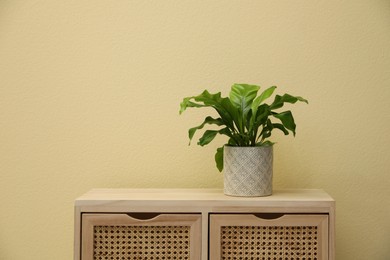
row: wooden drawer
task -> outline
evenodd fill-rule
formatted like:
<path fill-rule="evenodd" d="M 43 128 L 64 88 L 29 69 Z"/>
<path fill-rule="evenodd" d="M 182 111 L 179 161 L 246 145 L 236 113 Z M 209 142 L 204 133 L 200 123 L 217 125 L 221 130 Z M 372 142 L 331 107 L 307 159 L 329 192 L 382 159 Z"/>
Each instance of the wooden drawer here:
<path fill-rule="evenodd" d="M 210 214 L 210 259 L 215 260 L 226 259 L 224 260 L 247 259 L 273 259 L 294 260 L 298 259 L 315 260 L 328 260 L 328 214 L 314 214 L 310 215 L 302 214 Z"/>
<path fill-rule="evenodd" d="M 84 213 L 82 216 L 82 253 L 81 260 L 142 259 L 178 259 L 199 260 L 201 253 L 201 214 L 166 214 L 144 213 L 136 213 L 126 214 L 122 213 L 114 214 L 98 214 Z"/>

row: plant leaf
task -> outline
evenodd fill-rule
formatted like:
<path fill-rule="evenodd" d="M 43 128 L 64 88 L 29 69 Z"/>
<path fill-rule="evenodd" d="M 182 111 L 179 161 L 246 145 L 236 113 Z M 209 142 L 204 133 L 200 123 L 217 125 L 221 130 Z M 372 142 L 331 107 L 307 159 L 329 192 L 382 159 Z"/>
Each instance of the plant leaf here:
<path fill-rule="evenodd" d="M 252 116 L 250 120 L 250 124 L 249 131 L 252 131 L 257 116 L 257 112 L 261 103 L 270 97 L 273 93 L 277 87 L 276 86 L 272 86 L 263 91 L 253 102 L 251 108 L 252 112 Z"/>
<path fill-rule="evenodd" d="M 237 146 L 239 146 L 239 144 L 233 137 L 228 140 L 228 145 Z"/>
<path fill-rule="evenodd" d="M 273 102 L 270 106 L 271 110 L 277 109 L 283 107 L 284 103 L 289 103 L 293 104 L 297 102 L 298 101 L 304 102 L 308 104 L 308 101 L 305 99 L 301 97 L 297 96 L 294 96 L 287 94 L 282 95 L 284 96 L 276 95 L 275 98 Z"/>
<path fill-rule="evenodd" d="M 281 121 L 284 127 L 293 132 L 293 133 L 295 137 L 295 133 L 296 125 L 294 121 L 293 115 L 292 115 L 291 111 L 284 111 L 286 112 L 277 113 L 273 113 L 272 115 L 277 118 Z"/>
<path fill-rule="evenodd" d="M 273 86 L 268 88 L 264 91 L 253 101 L 252 106 L 252 112 L 255 111 L 260 104 L 265 100 L 269 98 L 273 93 L 276 88 L 278 87 L 274 86 Z"/>
<path fill-rule="evenodd" d="M 238 122 L 237 120 L 238 116 L 238 112 L 231 103 L 229 99 L 230 98 L 221 98 L 221 93 L 211 94 L 206 90 L 203 93 L 197 96 L 193 97 L 195 101 L 204 103 L 204 106 L 211 107 L 213 107 L 218 113 L 223 121 L 225 125 L 234 130 L 234 122 L 237 126 Z"/>
<path fill-rule="evenodd" d="M 287 129 L 281 124 L 277 123 L 273 123 L 272 126 L 273 124 L 273 129 L 275 129 L 275 128 L 280 130 L 286 135 L 290 134 L 289 133 Z"/>
<path fill-rule="evenodd" d="M 233 106 L 229 99 L 230 98 L 222 98 L 220 93 L 212 94 L 205 90 L 200 95 L 191 97 L 185 98 L 181 104 L 181 113 L 188 107 L 211 107 L 216 110 L 220 117 L 221 122 L 212 122 L 217 124 L 226 125 L 227 129 L 223 129 L 218 133 L 227 135 L 232 138 L 234 133 L 238 132 L 239 120 L 239 112 L 237 108 Z M 206 134 L 206 131 L 200 140 L 199 140 L 198 144 L 203 146 L 207 144 L 213 140 L 212 134 L 209 130 Z M 201 126 L 193 127 L 189 131 L 190 142 L 195 133 L 194 132 L 204 126 L 200 125 Z M 191 100 L 193 100 L 200 103 L 191 102 Z M 239 140 L 235 140 L 235 142 L 239 143 Z M 236 137 L 233 138 L 236 139 Z"/>
<path fill-rule="evenodd" d="M 218 133 L 220 131 L 216 130 L 206 130 L 201 138 L 199 139 L 198 144 L 198 145 L 203 146 L 209 144 L 215 137 Z"/>
<path fill-rule="evenodd" d="M 271 146 L 275 144 L 276 143 L 266 140 L 268 141 L 265 141 L 261 143 L 257 143 L 256 146 Z"/>
<path fill-rule="evenodd" d="M 206 124 L 214 124 L 220 126 L 224 124 L 222 120 L 219 118 L 215 119 L 209 116 L 207 117 L 206 117 L 204 121 L 201 125 L 191 128 L 190 128 L 188 132 L 190 141 L 191 141 L 196 131 L 203 128 Z"/>
<path fill-rule="evenodd" d="M 191 107 L 195 107 L 199 108 L 200 107 L 204 107 L 204 105 L 195 103 L 191 101 L 189 101 L 195 97 L 186 97 L 188 98 L 184 98 L 182 102 L 180 104 L 180 109 L 179 114 L 181 114 L 187 109 L 185 108 Z"/>
<path fill-rule="evenodd" d="M 234 84 L 231 88 L 231 90 L 229 96 L 232 104 L 237 108 L 241 109 L 241 113 L 242 112 L 246 115 L 250 108 L 252 103 L 255 98 L 260 87 L 255 85 L 241 84 Z"/>
<path fill-rule="evenodd" d="M 217 169 L 221 172 L 222 172 L 223 168 L 223 156 L 224 148 L 223 146 L 218 148 L 217 149 L 215 156 L 215 160 Z"/>
<path fill-rule="evenodd" d="M 244 133 L 245 122 L 248 120 L 247 115 L 251 108 L 253 100 L 254 100 L 260 87 L 255 85 L 241 84 L 234 84 L 231 88 L 230 95 L 229 93 L 230 100 L 234 107 L 238 109 L 239 113 L 238 112 L 239 116 L 237 121 L 238 127 L 241 133 Z"/>
<path fill-rule="evenodd" d="M 268 105 L 264 103 L 258 107 L 257 113 L 253 123 L 251 125 L 252 129 L 251 127 L 250 132 L 253 131 L 254 135 L 253 138 L 255 138 L 255 140 L 251 142 L 253 143 L 257 142 L 256 141 L 258 129 L 261 125 L 265 125 L 269 116 L 270 116 L 271 112 Z"/>
<path fill-rule="evenodd" d="M 228 126 L 234 133 L 235 129 L 239 126 L 239 112 L 237 108 L 233 106 L 229 98 L 223 98 L 221 101 L 221 109 L 223 112 L 224 113 L 219 113 L 226 126 Z M 236 128 L 234 127 L 237 126 Z"/>
<path fill-rule="evenodd" d="M 218 131 L 219 134 L 229 136 L 227 137 L 234 138 L 233 134 L 232 134 L 230 129 L 227 127 L 223 128 Z"/>

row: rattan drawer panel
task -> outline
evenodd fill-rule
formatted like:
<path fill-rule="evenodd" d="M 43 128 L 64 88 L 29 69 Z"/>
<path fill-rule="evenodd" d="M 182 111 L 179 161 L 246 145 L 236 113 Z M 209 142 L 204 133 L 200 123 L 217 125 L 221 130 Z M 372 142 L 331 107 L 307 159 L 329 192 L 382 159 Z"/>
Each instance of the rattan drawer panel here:
<path fill-rule="evenodd" d="M 82 219 L 82 260 L 103 260 L 164 259 L 181 259 L 186 260 L 200 259 L 201 218 L 201 214 L 162 214 L 145 219 L 142 215 L 137 214 L 135 219 L 134 215 L 121 214 L 83 214 Z"/>
<path fill-rule="evenodd" d="M 328 215 L 284 215 L 275 219 L 263 219 L 252 214 L 211 214 L 210 219 L 210 252 L 211 259 L 222 259 L 226 260 L 247 259 L 256 259 L 263 260 L 267 259 L 294 260 L 298 259 L 315 260 L 328 260 Z"/>

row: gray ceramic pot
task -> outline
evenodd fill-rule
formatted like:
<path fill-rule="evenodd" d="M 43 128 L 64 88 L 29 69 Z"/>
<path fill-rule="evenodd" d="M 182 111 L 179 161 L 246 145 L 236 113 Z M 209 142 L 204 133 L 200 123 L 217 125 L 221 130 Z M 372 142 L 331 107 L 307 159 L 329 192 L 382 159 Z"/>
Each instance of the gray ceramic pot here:
<path fill-rule="evenodd" d="M 273 146 L 263 147 L 246 147 L 224 146 L 224 194 L 232 196 L 268 196 L 272 194 L 273 162 Z"/>

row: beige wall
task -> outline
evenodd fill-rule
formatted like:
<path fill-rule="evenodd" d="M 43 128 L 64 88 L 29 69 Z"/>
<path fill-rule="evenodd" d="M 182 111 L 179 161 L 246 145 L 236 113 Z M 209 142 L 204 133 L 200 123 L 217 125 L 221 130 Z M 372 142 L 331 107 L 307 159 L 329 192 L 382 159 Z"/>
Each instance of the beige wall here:
<path fill-rule="evenodd" d="M 298 127 L 296 138 L 276 136 L 274 188 L 323 188 L 337 200 L 337 260 L 390 260 L 390 158 L 388 150 L 390 146 L 390 4 L 388 0 L 312 1 L 76 1 L 3 1 L 0 6 L 0 259 L 11 260 L 40 259 L 72 260 L 73 222 L 73 200 L 93 187 L 222 187 L 222 176 L 213 165 L 214 148 L 223 143 L 222 137 L 209 147 L 187 146 L 187 129 L 199 123 L 207 111 L 194 110 L 178 116 L 179 103 L 183 97 L 200 93 L 205 88 L 227 94 L 231 84 L 237 82 L 259 84 L 265 87 L 277 84 L 279 93 L 288 92 L 306 97 L 311 102 L 293 107 Z"/>

